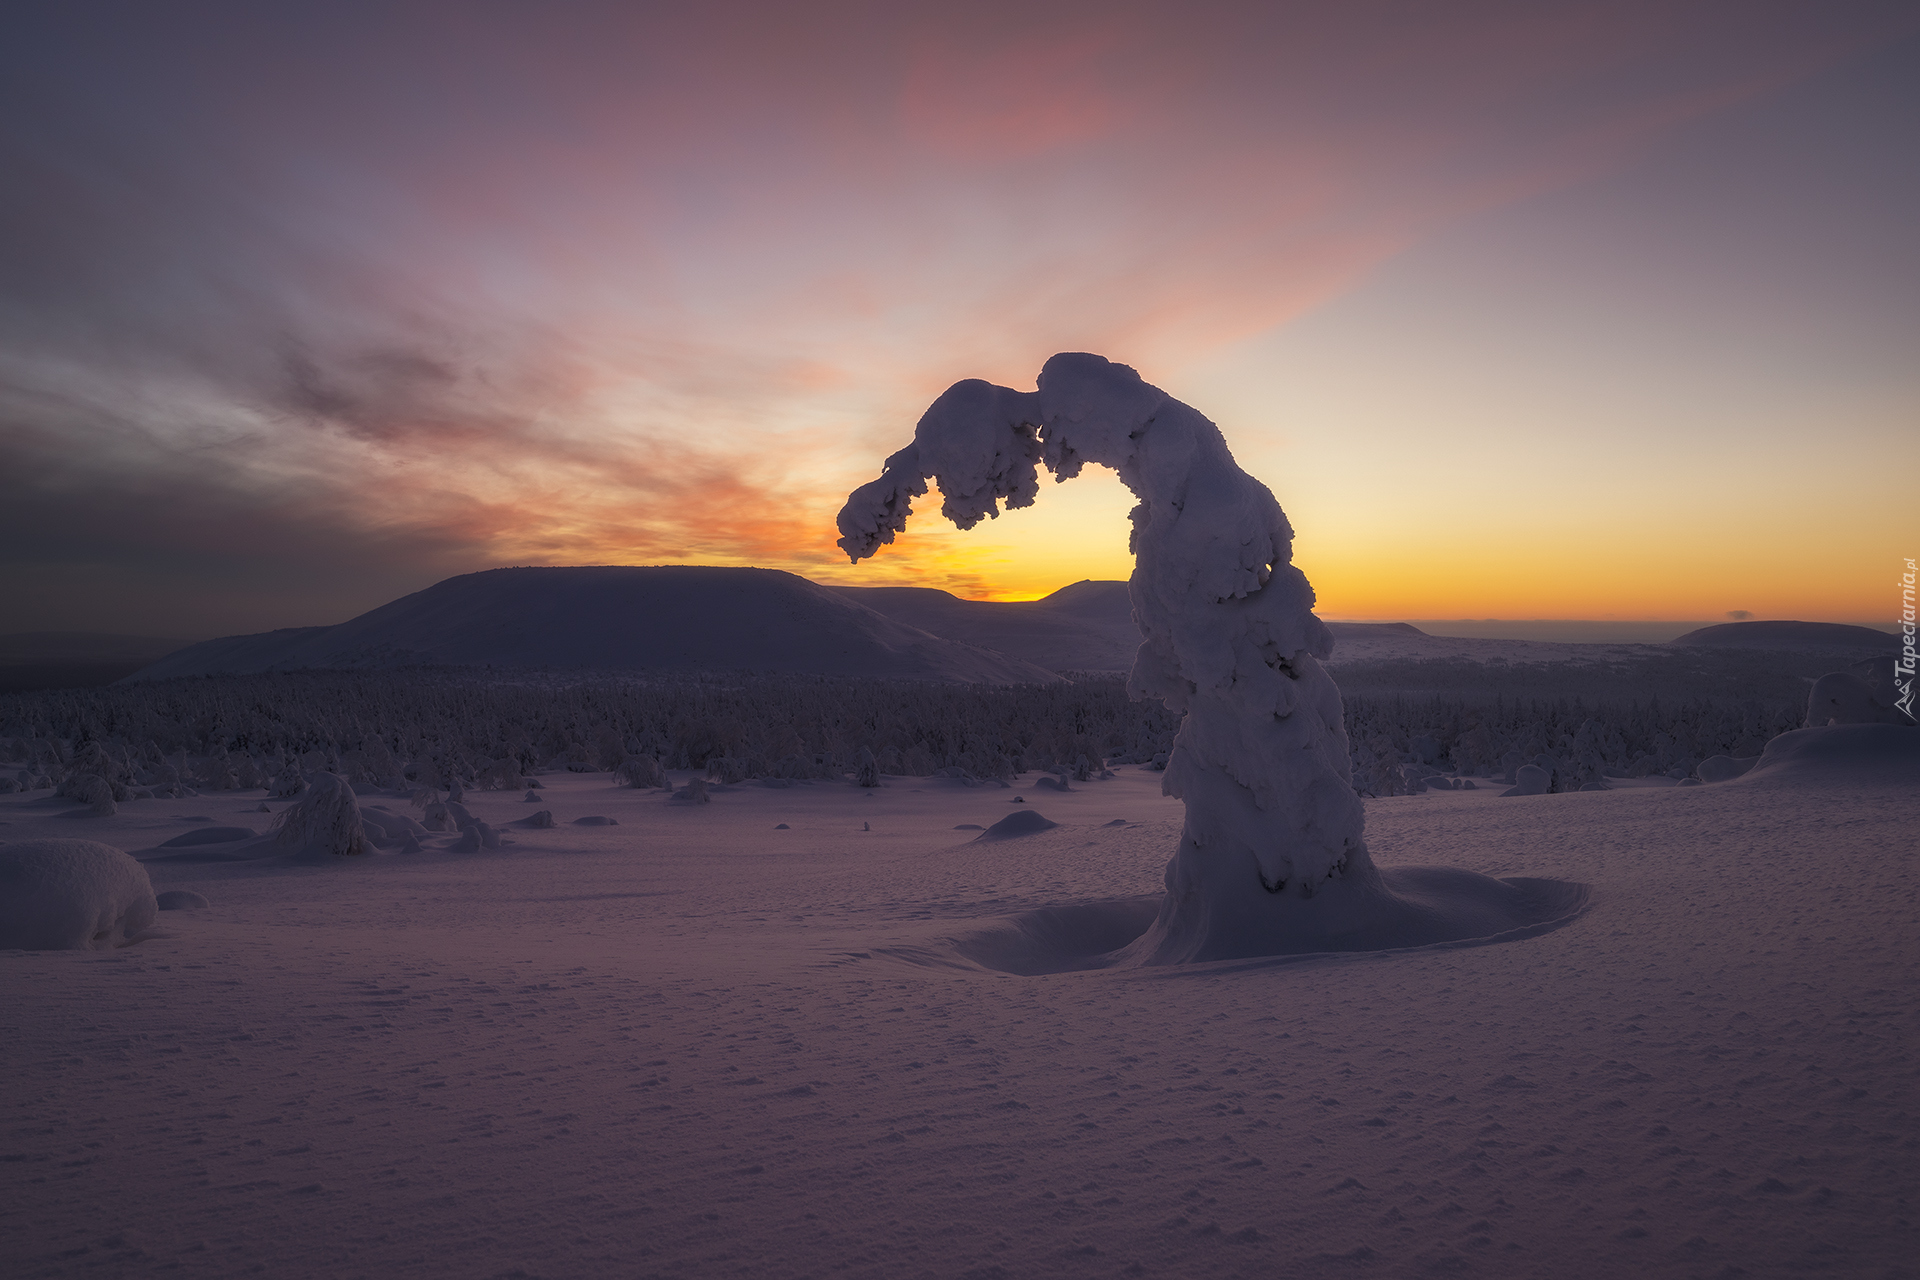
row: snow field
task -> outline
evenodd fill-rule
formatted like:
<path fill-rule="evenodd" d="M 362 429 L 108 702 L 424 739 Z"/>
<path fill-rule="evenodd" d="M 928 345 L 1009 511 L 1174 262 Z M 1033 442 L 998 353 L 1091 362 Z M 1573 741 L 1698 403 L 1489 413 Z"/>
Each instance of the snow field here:
<path fill-rule="evenodd" d="M 1547 876 L 1591 884 L 1593 908 L 1564 928 L 1502 945 L 1163 970 L 1007 976 L 940 947 L 1023 912 L 1155 893 L 1181 814 L 1142 770 L 1057 795 L 902 778 L 872 794 L 846 785 L 718 788 L 704 807 L 610 786 L 607 775 L 545 775 L 555 829 L 521 829 L 518 793 L 467 794 L 466 804 L 513 842 L 498 851 L 386 853 L 313 865 L 166 864 L 157 886 L 203 893 L 212 906 L 165 917 L 166 935 L 118 951 L 0 955 L 0 1032 L 9 1048 L 0 1244 L 12 1275 L 538 1276 L 1235 1276 L 1899 1274 L 1914 1255 L 1916 876 L 1914 779 L 1846 769 L 1806 783 L 1777 767 L 1725 784 L 1502 799 L 1490 789 L 1368 801 L 1369 844 L 1382 867 L 1441 862 L 1492 876 Z M 114 818 L 63 818 L 71 802 L 0 798 L 0 841 L 74 832 L 137 849 L 205 824 L 248 823 L 255 796 L 127 803 Z M 973 842 L 1018 793 L 1060 827 L 1018 840 Z"/>

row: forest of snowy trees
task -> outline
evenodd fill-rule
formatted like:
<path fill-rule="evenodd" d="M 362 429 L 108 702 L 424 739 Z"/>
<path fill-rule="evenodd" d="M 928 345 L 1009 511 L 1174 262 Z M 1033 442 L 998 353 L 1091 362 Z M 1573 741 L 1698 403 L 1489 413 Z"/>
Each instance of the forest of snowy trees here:
<path fill-rule="evenodd" d="M 710 676 L 663 679 L 483 679 L 470 672 L 416 670 L 392 673 L 307 673 L 201 679 L 0 696 L 0 793 L 52 788 L 74 800 L 103 806 L 138 795 L 215 790 L 298 791 L 302 774 L 327 770 L 367 788 L 513 788 L 540 771 L 612 772 L 648 782 L 662 769 L 702 771 L 723 782 L 837 780 L 850 776 L 868 751 L 882 775 L 1008 780 L 1035 770 L 1073 769 L 1081 763 L 1163 765 L 1179 722 L 1159 704 L 1130 701 L 1121 677 L 1084 677 L 1070 684 L 1009 689 L 831 678 Z M 1709 756 L 1755 756 L 1770 737 L 1799 725 L 1804 710 L 1790 701 L 1378 696 L 1348 694 L 1344 706 L 1357 790 L 1375 796 L 1417 791 L 1450 774 L 1508 778 L 1519 764 L 1545 763 L 1558 790 L 1654 772 L 1683 778 Z"/>

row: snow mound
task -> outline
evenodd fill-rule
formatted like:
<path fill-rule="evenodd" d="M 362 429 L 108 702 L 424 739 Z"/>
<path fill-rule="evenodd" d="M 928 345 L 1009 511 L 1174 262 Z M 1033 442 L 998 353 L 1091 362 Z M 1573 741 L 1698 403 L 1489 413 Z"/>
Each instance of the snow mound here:
<path fill-rule="evenodd" d="M 1723 754 L 1710 757 L 1697 766 L 1695 772 L 1703 783 L 1716 783 L 1728 781 L 1744 775 L 1758 761 L 1759 757 L 1731 757 Z"/>
<path fill-rule="evenodd" d="M 156 900 L 159 910 L 184 910 L 205 908 L 210 906 L 209 900 L 199 893 L 185 890 L 170 890 L 159 893 Z"/>
<path fill-rule="evenodd" d="M 1515 785 L 1501 792 L 1501 797 L 1514 796 L 1528 796 L 1548 794 L 1551 783 L 1551 775 L 1549 771 L 1536 765 L 1526 765 L 1518 768 L 1515 773 Z"/>
<path fill-rule="evenodd" d="M 618 825 L 617 819 L 603 815 L 588 815 L 573 820 L 575 825 L 602 826 Z"/>
<path fill-rule="evenodd" d="M 424 826 L 407 816 L 395 814 L 381 806 L 361 806 L 360 815 L 367 842 L 381 849 L 403 846 L 410 840 L 415 840 L 428 833 Z"/>
<path fill-rule="evenodd" d="M 1920 729 L 1884 724 L 1848 724 L 1800 729 L 1779 735 L 1767 743 L 1757 762 L 1734 784 L 1751 785 L 1770 783 L 1849 784 L 1911 788 L 1920 787 Z"/>
<path fill-rule="evenodd" d="M 1897 638 L 1889 633 L 1866 627 L 1831 623 L 1782 620 L 1767 620 L 1718 624 L 1686 633 L 1668 642 L 1669 646 L 1756 649 L 1814 649 L 1879 650 L 1899 648 Z"/>
<path fill-rule="evenodd" d="M 159 848 L 178 848 L 239 841 L 255 838 L 258 833 L 251 828 L 234 826 L 211 826 L 190 831 L 163 842 Z"/>
<path fill-rule="evenodd" d="M 1033 835 L 1056 827 L 1060 824 L 1047 819 L 1036 810 L 1025 809 L 1015 812 L 987 827 L 975 840 L 980 841 L 992 841 Z"/>
<path fill-rule="evenodd" d="M 1881 724 L 1909 726 L 1914 722 L 1905 712 L 1881 699 L 1868 681 L 1850 672 L 1834 672 L 1820 676 L 1810 688 L 1806 727 L 1853 724 Z"/>
<path fill-rule="evenodd" d="M 153 923 L 159 907 L 146 869 L 120 849 L 82 839 L 39 839 L 0 845 L 0 949 L 55 950 L 105 950 L 130 944 Z"/>
<path fill-rule="evenodd" d="M 695 566 L 580 566 L 504 568 L 451 578 L 334 627 L 215 640 L 183 650 L 127 678 L 133 680 L 318 668 L 371 669 L 423 665 L 489 665 L 502 668 L 672 671 L 745 670 L 995 684 L 1057 683 L 1061 677 L 1030 662 L 933 636 L 793 574 L 773 570 Z"/>

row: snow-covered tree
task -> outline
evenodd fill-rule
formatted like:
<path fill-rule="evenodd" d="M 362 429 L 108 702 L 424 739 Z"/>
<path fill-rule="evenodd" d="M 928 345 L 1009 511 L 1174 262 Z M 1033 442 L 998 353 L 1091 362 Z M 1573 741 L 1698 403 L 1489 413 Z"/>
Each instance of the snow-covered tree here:
<path fill-rule="evenodd" d="M 1130 599 L 1143 637 L 1128 688 L 1184 715 L 1163 782 L 1167 793 L 1185 800 L 1186 826 L 1166 873 L 1167 896 L 1153 926 L 1122 955 L 1121 963 L 1165 963 L 1423 942 L 1493 931 L 1485 906 L 1512 897 L 1510 885 L 1468 873 L 1437 871 L 1414 886 L 1428 901 L 1401 897 L 1376 870 L 1363 840 L 1363 805 L 1353 789 L 1340 694 L 1321 664 L 1332 652 L 1332 634 L 1312 612 L 1314 591 L 1290 559 L 1293 531 L 1271 491 L 1236 464 L 1217 426 L 1123 366 L 1089 354 L 1062 354 L 1048 360 L 1032 393 L 971 380 L 955 384 L 921 417 L 912 443 L 887 459 L 881 477 L 853 492 L 838 518 L 840 545 L 856 563 L 895 538 L 932 479 L 944 496 L 943 514 L 962 529 L 1034 501 L 1041 465 L 1064 482 L 1092 462 L 1112 468 L 1134 494 Z M 1432 891 L 1457 901 L 1458 909 L 1433 910 Z"/>

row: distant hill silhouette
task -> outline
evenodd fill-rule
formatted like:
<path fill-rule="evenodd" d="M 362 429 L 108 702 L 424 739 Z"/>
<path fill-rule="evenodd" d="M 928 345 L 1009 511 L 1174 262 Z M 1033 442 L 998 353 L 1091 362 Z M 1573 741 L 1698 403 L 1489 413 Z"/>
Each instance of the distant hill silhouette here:
<path fill-rule="evenodd" d="M 1126 582 L 1083 580 L 1036 601 L 1014 602 L 964 600 L 941 589 L 912 587 L 837 587 L 829 589 L 904 624 L 950 639 L 999 651 L 1054 671 L 1129 671 L 1142 638 L 1133 620 Z"/>
<path fill-rule="evenodd" d="M 1402 636 L 1423 637 L 1429 634 L 1410 623 L 1402 622 L 1387 623 L 1329 622 L 1325 623 L 1336 639 L 1372 639 Z"/>
<path fill-rule="evenodd" d="M 1689 632 L 1668 642 L 1672 646 L 1747 649 L 1830 649 L 1856 651 L 1876 651 L 1897 648 L 1898 643 L 1892 634 L 1866 627 L 1843 624 L 1783 620 L 1734 622 L 1714 625 Z"/>
<path fill-rule="evenodd" d="M 174 653 L 129 677 L 134 680 L 316 668 L 363 669 L 426 665 L 679 672 L 747 670 L 1001 684 L 1057 682 L 1059 676 L 1030 662 L 930 634 L 791 573 L 753 568 L 592 566 L 507 568 L 454 577 L 333 627 L 295 629 L 213 640 Z"/>
<path fill-rule="evenodd" d="M 25 632 L 0 635 L 0 693 L 59 688 L 91 687 L 109 684 L 182 647 L 183 639 L 93 632 Z"/>

